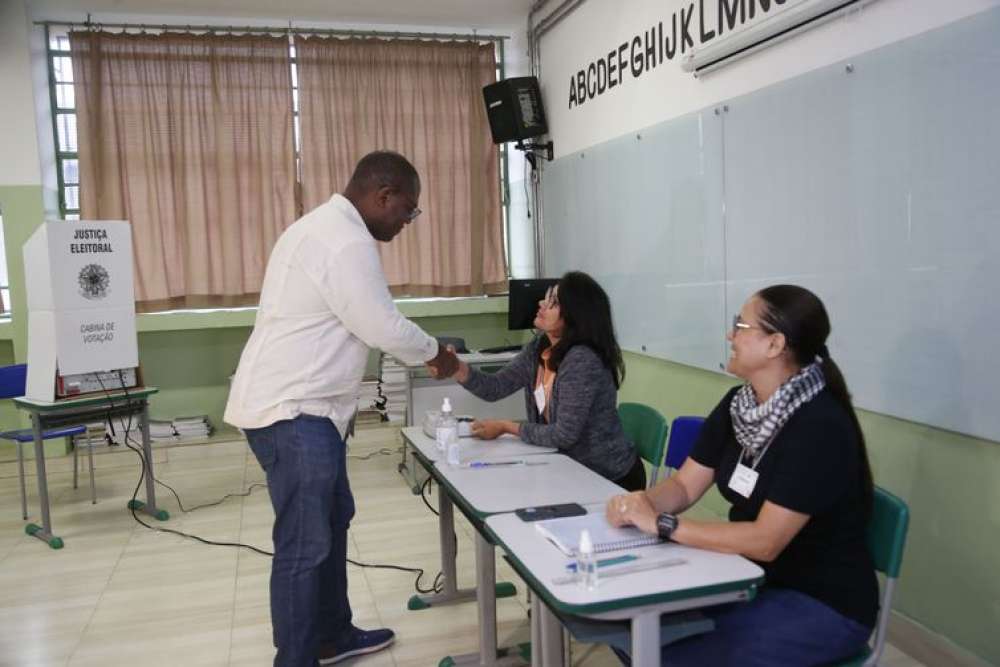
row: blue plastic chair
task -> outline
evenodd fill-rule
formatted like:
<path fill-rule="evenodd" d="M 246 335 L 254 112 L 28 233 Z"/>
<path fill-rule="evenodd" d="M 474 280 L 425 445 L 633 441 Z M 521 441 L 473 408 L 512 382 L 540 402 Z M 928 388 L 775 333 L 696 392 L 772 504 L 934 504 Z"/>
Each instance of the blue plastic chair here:
<path fill-rule="evenodd" d="M 23 520 L 28 519 L 26 488 L 22 445 L 35 442 L 32 428 L 0 432 L 0 438 L 14 442 L 17 454 L 21 501 Z M 9 399 L 25 395 L 27 368 L 25 364 L 0 367 L 0 399 Z M 75 435 L 88 433 L 84 425 L 75 425 L 45 430 L 42 434 L 43 440 L 58 438 L 70 438 Z M 90 462 L 90 476 L 92 503 L 96 503 L 96 491 L 94 482 L 93 451 L 88 435 L 87 445 Z M 77 488 L 77 450 L 74 446 L 74 488 Z"/>
<path fill-rule="evenodd" d="M 671 469 L 679 470 L 688 456 L 699 434 L 704 421 L 704 417 L 694 416 L 681 416 L 675 418 L 672 423 L 670 429 L 665 462 L 668 476 Z"/>

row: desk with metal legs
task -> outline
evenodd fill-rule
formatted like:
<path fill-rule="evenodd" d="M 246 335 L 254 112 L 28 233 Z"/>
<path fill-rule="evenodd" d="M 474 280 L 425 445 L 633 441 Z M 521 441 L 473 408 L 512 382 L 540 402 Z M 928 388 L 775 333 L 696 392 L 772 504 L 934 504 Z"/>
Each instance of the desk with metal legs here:
<path fill-rule="evenodd" d="M 34 449 L 42 525 L 29 524 L 24 528 L 27 533 L 57 549 L 63 547 L 63 540 L 53 534 L 51 520 L 43 442 L 41 435 L 43 430 L 69 424 L 78 424 L 105 419 L 110 416 L 138 416 L 137 426 L 140 430 L 142 448 L 147 464 L 145 479 L 146 501 L 130 501 L 129 507 L 146 513 L 161 521 L 169 519 L 169 513 L 156 507 L 153 464 L 149 431 L 148 397 L 158 392 L 158 388 L 146 387 L 123 392 L 113 390 L 106 394 L 94 395 L 51 402 L 37 401 L 23 397 L 13 399 L 16 407 L 29 413 L 34 433 Z"/>
<path fill-rule="evenodd" d="M 417 610 L 474 600 L 476 595 L 475 589 L 459 589 L 457 584 L 454 515 L 454 507 L 451 499 L 447 493 L 441 492 L 438 496 L 438 513 L 442 582 L 442 591 L 435 593 L 413 595 L 408 602 L 408 609 Z M 549 454 L 555 452 L 554 448 L 530 445 L 512 436 L 505 436 L 494 441 L 486 441 L 470 438 L 462 438 L 462 456 L 465 461 L 511 460 L 541 454 Z M 427 436 L 419 426 L 402 429 L 404 445 L 412 449 L 414 460 L 434 478 L 438 475 L 434 469 L 434 464 L 445 457 L 438 449 L 435 440 Z M 517 594 L 513 584 L 503 582 L 496 585 L 496 596 L 509 597 Z"/>
<path fill-rule="evenodd" d="M 475 551 L 477 578 L 476 594 L 479 623 L 479 653 L 448 657 L 441 661 L 440 666 L 461 665 L 519 665 L 525 663 L 519 655 L 508 649 L 497 649 L 495 577 L 495 551 L 484 522 L 491 515 L 513 511 L 519 508 L 572 502 L 593 503 L 622 492 L 621 488 L 568 457 L 560 454 L 546 454 L 527 458 L 524 466 L 469 468 L 457 467 L 438 461 L 434 467 L 442 487 L 442 495 L 447 494 L 476 528 Z"/>
<path fill-rule="evenodd" d="M 490 538 L 509 555 L 511 564 L 535 594 L 532 601 L 532 666 L 562 667 L 561 622 L 552 612 L 601 620 L 629 620 L 631 625 L 631 658 L 634 665 L 652 665 L 660 663 L 660 618 L 663 614 L 752 599 L 763 580 L 763 569 L 741 556 L 709 551 L 668 543 L 626 550 L 648 562 L 684 561 L 679 564 L 603 579 L 593 591 L 576 584 L 556 584 L 555 580 L 565 577 L 566 556 L 550 543 L 529 523 L 524 522 L 514 514 L 501 514 L 485 518 L 485 529 Z M 588 507 L 591 512 L 604 512 L 602 503 Z M 616 552 L 609 552 L 601 557 L 613 557 Z"/>

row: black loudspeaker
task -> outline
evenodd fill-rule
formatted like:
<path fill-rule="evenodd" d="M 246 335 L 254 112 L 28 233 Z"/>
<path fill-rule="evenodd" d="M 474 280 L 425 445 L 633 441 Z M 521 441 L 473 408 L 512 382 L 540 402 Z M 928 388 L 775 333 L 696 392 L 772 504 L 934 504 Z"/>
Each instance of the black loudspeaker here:
<path fill-rule="evenodd" d="M 483 93 L 493 140 L 496 144 L 533 138 L 547 133 L 547 126 L 537 77 L 530 76 L 506 79 L 483 87 Z"/>

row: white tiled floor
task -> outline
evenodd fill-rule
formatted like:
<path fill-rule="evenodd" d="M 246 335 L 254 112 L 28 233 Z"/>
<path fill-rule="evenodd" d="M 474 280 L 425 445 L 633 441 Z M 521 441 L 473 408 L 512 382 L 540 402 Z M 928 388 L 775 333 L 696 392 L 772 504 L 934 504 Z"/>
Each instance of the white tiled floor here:
<path fill-rule="evenodd" d="M 182 666 L 271 665 L 273 655 L 267 591 L 270 559 L 243 549 L 207 546 L 173 535 L 152 532 L 137 525 L 125 507 L 140 473 L 135 454 L 118 450 L 96 456 L 98 505 L 91 505 L 84 472 L 79 490 L 72 489 L 71 458 L 49 459 L 49 479 L 54 530 L 66 543 L 59 552 L 24 534 L 19 509 L 16 465 L 0 462 L 0 665 Z M 477 620 L 473 602 L 415 612 L 405 609 L 415 578 L 409 573 L 349 566 L 350 595 L 357 625 L 364 627 L 389 626 L 399 637 L 391 650 L 352 662 L 367 667 L 436 665 L 442 657 L 476 650 Z M 360 561 L 422 567 L 428 572 L 421 584 L 428 587 L 439 564 L 436 519 L 396 473 L 399 454 L 349 461 L 351 483 L 358 509 L 350 533 L 349 556 Z M 156 450 L 156 476 L 176 489 L 186 507 L 216 500 L 262 480 L 264 475 L 243 441 Z M 163 526 L 217 540 L 238 541 L 269 549 L 272 513 L 265 490 L 257 487 L 249 497 L 232 498 L 219 505 L 184 514 L 166 488 L 157 487 L 158 503 L 173 516 Z M 502 559 L 497 562 L 498 579 L 517 582 L 519 597 L 498 600 L 498 636 L 504 646 L 528 640 L 529 629 L 523 585 Z M 396 428 L 364 429 L 352 443 L 351 454 L 360 456 L 387 446 L 395 450 L 400 442 Z M 458 520 L 460 585 L 470 585 L 474 580 L 471 527 Z M 619 664 L 603 646 L 573 644 L 574 664 L 595 667 Z M 919 665 L 890 646 L 882 663 L 891 667 Z M 39 521 L 33 479 L 29 479 L 29 509 L 32 521 Z"/>

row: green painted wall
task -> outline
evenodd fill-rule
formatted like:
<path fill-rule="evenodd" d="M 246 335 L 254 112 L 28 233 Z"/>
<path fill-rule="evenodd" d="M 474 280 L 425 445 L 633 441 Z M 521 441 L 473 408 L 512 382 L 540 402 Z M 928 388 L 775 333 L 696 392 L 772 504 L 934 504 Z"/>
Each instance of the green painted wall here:
<path fill-rule="evenodd" d="M 910 505 L 911 521 L 900 582 L 893 608 L 992 663 L 1000 665 L 1000 578 L 996 577 L 1000 549 L 1000 444 L 864 411 L 859 411 L 877 484 L 900 496 Z M 669 419 L 682 414 L 706 415 L 736 381 L 724 375 L 626 352 L 627 375 L 619 400 L 648 403 L 661 411 Z M 701 504 L 716 514 L 724 515 L 728 504 L 714 491 Z"/>
<path fill-rule="evenodd" d="M 156 419 L 191 414 L 207 414 L 215 427 L 222 427 L 222 416 L 228 394 L 228 378 L 235 371 L 242 350 L 250 334 L 251 327 L 212 328 L 206 323 L 202 329 L 139 332 L 140 361 L 145 383 L 160 388 L 160 393 L 151 399 L 151 415 Z M 523 336 L 506 331 L 506 313 L 491 313 L 413 317 L 414 321 L 430 334 L 464 337 L 470 349 L 521 342 Z M 375 369 L 374 354 L 368 366 L 372 373 Z"/>

